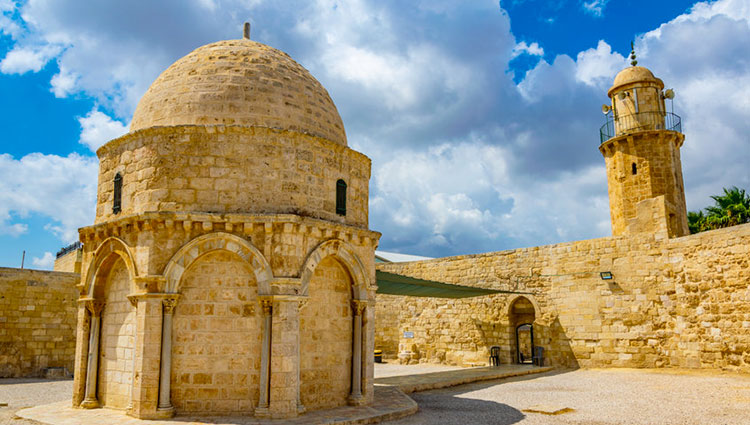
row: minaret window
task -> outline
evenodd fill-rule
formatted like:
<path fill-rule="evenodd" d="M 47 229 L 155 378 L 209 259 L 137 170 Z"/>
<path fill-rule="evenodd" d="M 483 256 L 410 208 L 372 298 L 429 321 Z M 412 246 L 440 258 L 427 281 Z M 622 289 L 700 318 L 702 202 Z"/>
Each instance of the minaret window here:
<path fill-rule="evenodd" d="M 122 182 L 122 177 L 120 173 L 117 173 L 114 178 L 113 202 L 113 206 L 112 208 L 113 214 L 118 214 L 121 210 L 121 204 Z"/>
<path fill-rule="evenodd" d="M 346 193 L 347 185 L 344 180 L 339 179 L 336 184 L 336 213 L 339 215 L 346 215 Z"/>
<path fill-rule="evenodd" d="M 636 175 L 637 173 L 637 167 L 636 163 L 632 163 L 632 175 Z"/>

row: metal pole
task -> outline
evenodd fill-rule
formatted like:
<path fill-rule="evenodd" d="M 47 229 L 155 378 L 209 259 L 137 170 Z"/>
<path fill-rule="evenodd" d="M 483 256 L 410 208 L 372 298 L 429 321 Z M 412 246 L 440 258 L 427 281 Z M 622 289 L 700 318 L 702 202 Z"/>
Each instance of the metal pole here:
<path fill-rule="evenodd" d="M 25 256 L 25 250 L 24 250 L 22 255 L 22 259 L 21 268 L 22 269 L 24 268 Z"/>

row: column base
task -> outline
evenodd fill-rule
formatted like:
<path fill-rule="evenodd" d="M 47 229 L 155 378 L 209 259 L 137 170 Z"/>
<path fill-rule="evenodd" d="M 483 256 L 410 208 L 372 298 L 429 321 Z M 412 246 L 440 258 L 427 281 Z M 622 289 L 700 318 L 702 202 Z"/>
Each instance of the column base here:
<path fill-rule="evenodd" d="M 175 410 L 173 406 L 168 406 L 170 407 L 158 407 L 154 416 L 153 419 L 164 419 L 173 417 L 175 413 Z"/>
<path fill-rule="evenodd" d="M 254 416 L 260 418 L 270 418 L 271 416 L 270 412 L 268 407 L 257 407 L 254 412 Z"/>
<path fill-rule="evenodd" d="M 303 404 L 299 403 L 297 406 L 297 412 L 298 414 L 302 414 L 306 412 L 306 409 Z"/>
<path fill-rule="evenodd" d="M 347 400 L 349 406 L 358 406 L 362 405 L 366 403 L 366 399 L 360 394 L 358 395 L 350 395 Z"/>
<path fill-rule="evenodd" d="M 81 408 L 88 409 L 93 409 L 101 407 L 97 399 L 84 399 L 84 400 L 80 405 Z"/>
<path fill-rule="evenodd" d="M 174 407 L 168 407 L 166 408 L 159 408 L 155 411 L 145 412 L 137 412 L 132 409 L 127 411 L 127 415 L 138 419 L 147 420 L 152 420 L 167 419 L 172 418 L 175 414 Z"/>

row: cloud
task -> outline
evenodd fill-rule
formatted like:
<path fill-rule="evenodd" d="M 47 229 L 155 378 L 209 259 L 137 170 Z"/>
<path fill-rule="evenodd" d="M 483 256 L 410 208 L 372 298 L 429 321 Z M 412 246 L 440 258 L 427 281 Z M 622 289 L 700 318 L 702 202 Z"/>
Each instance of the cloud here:
<path fill-rule="evenodd" d="M 589 1 L 583 1 L 581 5 L 584 11 L 596 17 L 601 17 L 607 4 L 610 0 L 593 0 Z"/>
<path fill-rule="evenodd" d="M 93 149 L 123 131 L 141 95 L 161 70 L 196 47 L 221 38 L 239 38 L 243 21 L 252 18 L 253 38 L 286 51 L 316 76 L 331 94 L 344 121 L 350 146 L 367 154 L 374 161 L 370 192 L 371 228 L 383 232 L 382 249 L 434 256 L 503 249 L 609 235 L 610 231 L 606 180 L 597 131 L 603 120 L 599 110 L 615 74 L 628 64 L 604 39 L 575 55 L 543 58 L 545 45 L 517 40 L 511 32 L 509 16 L 492 0 L 465 3 L 334 0 L 275 2 L 272 6 L 259 2 L 195 0 L 190 2 L 171 0 L 156 3 L 55 1 L 30 0 L 21 7 L 23 31 L 14 37 L 13 51 L 41 52 L 44 48 L 59 49 L 53 58 L 41 54 L 37 62 L 27 61 L 29 71 L 42 61 L 55 61 L 60 71 L 49 83 L 57 97 L 92 95 L 100 105 L 81 118 L 81 142 Z M 682 154 L 688 206 L 701 209 L 722 186 L 750 186 L 747 170 L 750 105 L 750 64 L 746 51 L 750 41 L 750 5 L 744 0 L 722 0 L 697 4 L 688 12 L 636 39 L 639 61 L 676 90 L 675 111 L 682 115 L 686 139 Z M 88 195 L 75 203 L 92 214 L 51 222 L 49 228 L 61 235 L 92 220 L 96 177 L 95 160 L 40 156 L 50 163 L 90 162 Z M 55 218 L 53 209 L 24 201 L 0 199 L 0 231 L 17 234 L 24 231 L 23 215 L 35 212 Z M 514 82 L 509 63 L 523 53 L 541 57 L 519 83 Z M 578 3 L 594 15 L 605 11 L 607 1 L 587 1 Z M 36 162 L 28 156 L 18 160 L 4 158 L 0 170 L 12 166 L 22 175 L 21 161 Z M 63 215 L 75 215 L 58 203 Z M 49 193 L 54 202 L 63 195 Z M 81 184 L 83 177 L 65 184 Z"/>
<path fill-rule="evenodd" d="M 54 266 L 55 255 L 50 252 L 45 252 L 41 258 L 37 257 L 32 257 L 32 263 L 37 269 L 46 270 L 52 270 Z"/>
<path fill-rule="evenodd" d="M 93 223 L 98 169 L 98 163 L 95 158 L 82 156 L 74 153 L 65 157 L 32 153 L 17 160 L 7 154 L 0 154 L 0 234 L 17 235 L 27 231 L 27 225 L 21 221 L 33 214 L 45 217 L 49 220 L 49 228 L 62 242 L 67 243 L 78 239 L 77 228 Z"/>
<path fill-rule="evenodd" d="M 101 146 L 107 142 L 128 132 L 128 126 L 114 119 L 94 108 L 84 117 L 77 118 L 80 124 L 82 129 L 79 142 L 89 147 L 90 150 L 94 152 Z"/>
<path fill-rule="evenodd" d="M 39 49 L 23 48 L 17 48 L 9 51 L 4 59 L 0 63 L 0 72 L 8 74 L 23 74 L 30 71 L 35 72 L 39 72 L 47 62 L 58 53 L 60 49 L 55 46 L 45 46 Z"/>
<path fill-rule="evenodd" d="M 613 77 L 618 72 L 627 66 L 626 58 L 616 52 L 612 52 L 611 47 L 601 39 L 595 49 L 589 49 L 578 53 L 576 60 L 576 79 L 588 85 L 595 86 L 601 89 L 606 89 L 612 83 Z"/>
<path fill-rule="evenodd" d="M 512 57 L 514 58 L 523 54 L 534 56 L 544 56 L 544 49 L 536 42 L 534 42 L 529 45 L 524 41 L 522 41 L 515 45 L 512 51 Z"/>

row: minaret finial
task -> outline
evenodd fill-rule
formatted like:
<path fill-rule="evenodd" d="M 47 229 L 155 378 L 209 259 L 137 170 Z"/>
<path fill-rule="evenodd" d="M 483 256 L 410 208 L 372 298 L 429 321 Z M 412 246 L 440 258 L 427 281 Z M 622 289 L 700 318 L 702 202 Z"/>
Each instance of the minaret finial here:
<path fill-rule="evenodd" d="M 632 66 L 636 66 L 637 64 L 636 56 L 634 48 L 634 43 L 635 42 L 631 41 L 631 52 L 630 56 L 631 62 L 630 62 Z"/>
<path fill-rule="evenodd" d="M 249 22 L 245 22 L 244 24 L 243 33 L 243 38 L 246 39 L 250 39 L 250 31 L 251 27 Z"/>

